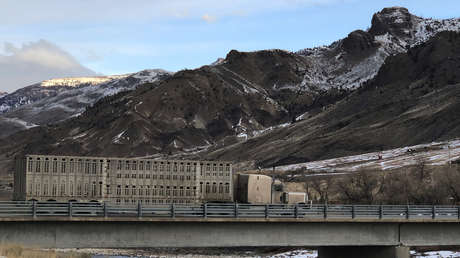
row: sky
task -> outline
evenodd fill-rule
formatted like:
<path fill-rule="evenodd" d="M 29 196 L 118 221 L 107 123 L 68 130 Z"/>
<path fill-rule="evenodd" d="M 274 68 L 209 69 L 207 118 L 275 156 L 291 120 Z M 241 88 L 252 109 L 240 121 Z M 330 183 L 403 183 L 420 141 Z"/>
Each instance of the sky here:
<path fill-rule="evenodd" d="M 183 69 L 193 69 L 213 62 L 219 58 L 224 58 L 230 50 L 249 51 L 268 49 L 282 49 L 292 51 L 329 44 L 344 37 L 355 29 L 367 29 L 371 24 L 372 15 L 385 7 L 404 6 L 413 14 L 424 17 L 441 18 L 460 17 L 460 0 L 278 0 L 85 0 L 73 1 L 51 0 L 0 0 L 0 91 L 11 92 L 19 88 L 47 79 L 59 77 L 122 74 L 158 68 L 174 72 Z"/>

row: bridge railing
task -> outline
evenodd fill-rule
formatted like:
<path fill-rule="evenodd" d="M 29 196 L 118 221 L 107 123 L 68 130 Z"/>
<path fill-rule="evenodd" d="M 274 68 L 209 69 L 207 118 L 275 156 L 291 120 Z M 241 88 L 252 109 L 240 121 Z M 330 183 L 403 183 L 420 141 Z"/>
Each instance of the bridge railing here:
<path fill-rule="evenodd" d="M 149 217 L 182 218 L 282 218 L 305 219 L 378 219 L 387 220 L 396 219 L 415 220 L 419 219 L 448 220 L 460 220 L 460 206 L 403 205 L 317 205 L 300 205 L 268 204 L 264 205 L 250 204 L 224 203 L 186 204 L 147 205 L 143 204 L 127 205 L 117 205 L 106 203 L 92 202 L 88 203 L 72 202 L 40 202 L 16 201 L 14 202 L 0 202 L 0 218 L 31 217 Z"/>

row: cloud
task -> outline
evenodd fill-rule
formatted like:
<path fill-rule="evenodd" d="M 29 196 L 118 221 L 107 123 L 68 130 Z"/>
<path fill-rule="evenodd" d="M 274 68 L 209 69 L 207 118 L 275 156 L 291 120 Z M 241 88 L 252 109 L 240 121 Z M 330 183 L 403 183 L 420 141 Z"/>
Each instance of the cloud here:
<path fill-rule="evenodd" d="M 57 46 L 45 40 L 38 40 L 40 41 L 24 44 L 19 48 L 10 43 L 4 43 L 4 54 L 0 54 L 0 90 L 10 92 L 22 87 L 36 83 L 47 79 L 63 77 L 84 76 L 95 75 L 95 72 L 83 66 L 72 56 Z"/>
<path fill-rule="evenodd" d="M 216 21 L 218 19 L 214 16 L 212 16 L 208 14 L 206 14 L 204 15 L 200 18 L 206 22 L 211 23 L 212 23 Z"/>

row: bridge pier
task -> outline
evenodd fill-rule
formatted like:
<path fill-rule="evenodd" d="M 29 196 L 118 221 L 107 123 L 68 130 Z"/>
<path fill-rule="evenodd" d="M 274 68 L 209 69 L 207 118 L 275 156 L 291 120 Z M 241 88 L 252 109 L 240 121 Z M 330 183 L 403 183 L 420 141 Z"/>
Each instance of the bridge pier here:
<path fill-rule="evenodd" d="M 320 247 L 318 250 L 318 258 L 410 258 L 409 247 L 401 246 L 329 246 L 327 247 Z"/>

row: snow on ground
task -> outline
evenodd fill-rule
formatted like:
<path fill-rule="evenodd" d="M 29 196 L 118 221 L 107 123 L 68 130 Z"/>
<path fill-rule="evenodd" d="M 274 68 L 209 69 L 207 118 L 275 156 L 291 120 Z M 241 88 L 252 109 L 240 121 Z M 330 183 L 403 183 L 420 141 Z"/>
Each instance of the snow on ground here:
<path fill-rule="evenodd" d="M 418 258 L 449 258 L 460 257 L 460 252 L 454 251 L 438 251 L 422 252 L 410 251 L 410 253 L 411 257 Z M 278 254 L 269 257 L 272 258 L 314 258 L 318 257 L 318 252 L 315 250 L 309 250 L 299 249 L 301 250 L 296 250 Z"/>
<path fill-rule="evenodd" d="M 271 126 L 267 128 L 260 130 L 256 130 L 252 132 L 253 137 L 257 137 L 271 131 L 279 128 L 283 128 L 288 126 L 292 123 L 283 123 L 285 124 L 280 124 L 275 126 Z"/>
<path fill-rule="evenodd" d="M 121 144 L 121 140 L 126 138 L 124 137 L 123 136 L 126 131 L 125 129 L 124 131 L 123 131 L 117 135 L 112 139 L 112 143 L 117 144 Z"/>
<path fill-rule="evenodd" d="M 411 251 L 411 257 L 420 258 L 449 258 L 460 257 L 460 252 L 452 251 L 432 251 L 428 252 L 420 253 L 413 251 Z"/>
<path fill-rule="evenodd" d="M 79 77 L 59 78 L 42 81 L 41 86 L 44 87 L 59 86 L 78 87 L 82 85 L 89 85 L 93 86 L 108 82 L 114 80 L 120 79 L 129 76 L 129 74 L 124 75 L 103 76 L 85 77 Z"/>
<path fill-rule="evenodd" d="M 38 126 L 38 125 L 25 121 L 24 121 L 20 119 L 15 117 L 13 118 L 4 117 L 3 119 L 11 123 L 17 124 L 25 128 L 25 129 L 29 129 Z"/>
<path fill-rule="evenodd" d="M 427 165 L 443 165 L 455 160 L 460 159 L 460 140 L 454 140 L 443 142 L 436 142 L 382 151 L 343 157 L 325 160 L 294 164 L 277 167 L 278 170 L 287 171 L 301 169 L 305 169 L 314 172 L 353 172 L 361 169 L 370 170 L 386 170 L 400 168 L 417 164 L 423 162 Z"/>
<path fill-rule="evenodd" d="M 268 257 L 272 258 L 314 258 L 318 257 L 318 252 L 315 250 L 307 250 L 301 249 L 299 250 L 295 250 L 282 253 L 271 256 Z"/>

